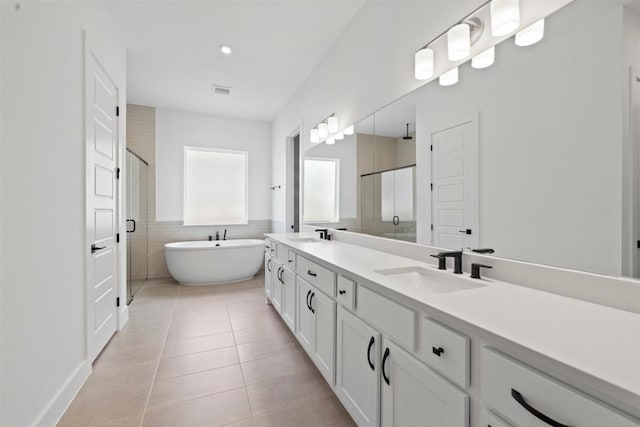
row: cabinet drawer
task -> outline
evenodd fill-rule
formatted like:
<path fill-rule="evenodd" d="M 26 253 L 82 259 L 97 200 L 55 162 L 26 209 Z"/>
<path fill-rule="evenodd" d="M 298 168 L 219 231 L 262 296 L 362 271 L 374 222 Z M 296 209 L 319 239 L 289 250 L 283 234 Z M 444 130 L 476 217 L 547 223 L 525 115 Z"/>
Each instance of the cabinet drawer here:
<path fill-rule="evenodd" d="M 355 308 L 355 298 L 356 286 L 355 282 L 343 276 L 338 275 L 337 282 L 337 300 L 339 304 L 348 309 L 353 311 Z"/>
<path fill-rule="evenodd" d="M 268 239 L 267 238 L 264 242 L 265 249 L 265 253 L 270 254 L 271 254 L 271 248 L 272 242 Z"/>
<path fill-rule="evenodd" d="M 303 257 L 299 256 L 296 261 L 296 270 L 299 276 L 323 292 L 332 297 L 335 297 L 335 291 L 336 273 L 322 266 Z"/>
<path fill-rule="evenodd" d="M 481 422 L 480 427 L 512 427 L 503 421 L 491 412 L 487 410 L 483 410 L 481 416 Z"/>
<path fill-rule="evenodd" d="M 460 386 L 464 388 L 468 387 L 470 375 L 470 362 L 469 355 L 470 341 L 468 337 L 464 336 L 433 320 L 425 317 L 422 321 L 421 346 L 419 354 L 422 360 L 436 370 Z"/>
<path fill-rule="evenodd" d="M 278 244 L 276 250 L 276 257 L 286 265 L 288 265 L 289 248 L 286 246 L 282 244 Z"/>
<path fill-rule="evenodd" d="M 296 270 L 296 258 L 297 254 L 293 251 L 292 250 L 288 250 L 287 263 L 286 263 L 288 268 L 294 271 Z"/>
<path fill-rule="evenodd" d="M 395 341 L 403 345 L 410 350 L 415 350 L 416 324 L 416 313 L 412 310 L 370 290 L 363 286 L 359 286 L 356 305 L 356 310 L 359 316 L 384 332 Z"/>
<path fill-rule="evenodd" d="M 639 427 L 639 423 L 628 418 L 592 398 L 572 389 L 565 385 L 492 350 L 485 348 L 482 352 L 482 399 L 489 405 L 516 425 L 529 426 L 547 426 L 552 423 L 543 421 L 533 413 L 537 411 L 561 424 L 569 426 L 592 427 L 612 426 L 621 427 Z"/>

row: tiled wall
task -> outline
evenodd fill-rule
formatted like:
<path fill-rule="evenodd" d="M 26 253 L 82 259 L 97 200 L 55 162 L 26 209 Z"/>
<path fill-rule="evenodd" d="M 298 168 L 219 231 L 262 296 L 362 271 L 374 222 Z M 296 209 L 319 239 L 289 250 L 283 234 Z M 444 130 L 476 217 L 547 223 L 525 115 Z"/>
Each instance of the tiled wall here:
<path fill-rule="evenodd" d="M 264 233 L 271 233 L 271 220 L 249 220 L 249 225 L 203 226 L 184 226 L 178 221 L 155 221 L 156 215 L 156 168 L 155 143 L 156 139 L 155 108 L 135 105 L 127 105 L 127 146 L 149 163 L 148 196 L 149 204 L 148 277 L 151 278 L 161 278 L 170 276 L 165 263 L 164 244 L 170 242 L 196 240 L 207 240 L 209 235 L 215 237 L 216 230 L 220 232 L 221 239 L 225 228 L 227 229 L 227 238 L 231 239 L 248 238 L 264 238 Z"/>

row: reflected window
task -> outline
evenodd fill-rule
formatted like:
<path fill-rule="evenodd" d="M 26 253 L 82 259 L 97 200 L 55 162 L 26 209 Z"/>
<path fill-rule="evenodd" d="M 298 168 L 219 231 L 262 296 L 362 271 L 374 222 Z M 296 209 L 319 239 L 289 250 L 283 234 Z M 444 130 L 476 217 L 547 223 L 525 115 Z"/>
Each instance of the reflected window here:
<path fill-rule="evenodd" d="M 242 224 L 246 224 L 248 220 L 248 204 L 247 200 L 248 190 L 248 152 L 216 149 L 201 147 L 185 147 L 184 154 L 184 212 L 183 219 L 185 225 Z"/>
<path fill-rule="evenodd" d="M 305 222 L 339 222 L 339 159 L 327 158 L 305 158 L 304 163 L 304 211 L 303 213 Z"/>

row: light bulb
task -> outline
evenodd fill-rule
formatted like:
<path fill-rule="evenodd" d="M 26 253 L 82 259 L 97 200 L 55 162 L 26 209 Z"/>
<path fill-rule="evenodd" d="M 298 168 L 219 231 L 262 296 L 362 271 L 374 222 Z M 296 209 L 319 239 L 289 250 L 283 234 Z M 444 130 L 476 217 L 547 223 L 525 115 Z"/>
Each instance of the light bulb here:
<path fill-rule="evenodd" d="M 544 19 L 541 19 L 533 24 L 517 33 L 515 37 L 515 44 L 519 46 L 529 46 L 534 44 L 540 41 L 544 36 Z"/>
<path fill-rule="evenodd" d="M 324 138 L 328 137 L 328 124 L 323 122 L 318 125 L 319 136 L 320 138 Z"/>
<path fill-rule="evenodd" d="M 434 54 L 433 50 L 428 48 L 424 48 L 415 53 L 415 78 L 418 80 L 426 80 L 432 77 L 434 72 Z"/>
<path fill-rule="evenodd" d="M 519 27 L 520 21 L 519 0 L 492 0 L 490 4 L 491 18 L 491 34 L 496 37 L 504 36 L 513 32 Z"/>
<path fill-rule="evenodd" d="M 471 64 L 473 68 L 478 69 L 486 68 L 490 66 L 494 63 L 495 55 L 495 47 L 492 47 L 479 54 L 472 58 L 472 62 Z"/>
<path fill-rule="evenodd" d="M 315 129 L 311 129 L 310 134 L 310 142 L 313 143 L 319 143 L 320 141 L 319 132 L 317 128 L 313 128 Z"/>
<path fill-rule="evenodd" d="M 471 49 L 470 26 L 465 23 L 464 23 L 453 26 L 447 33 L 448 53 L 448 57 L 450 61 L 458 61 L 468 57 Z"/>
<path fill-rule="evenodd" d="M 458 81 L 458 67 L 456 67 L 446 73 L 442 74 L 439 79 L 439 81 L 440 85 L 445 86 L 450 86 L 456 84 Z"/>
<path fill-rule="evenodd" d="M 351 125 L 345 129 L 344 128 L 344 132 L 343 130 L 344 135 L 353 135 L 354 133 L 354 127 L 355 126 Z"/>
<path fill-rule="evenodd" d="M 325 141 L 327 145 L 331 145 L 335 144 L 335 139 L 333 138 L 329 138 Z"/>
<path fill-rule="evenodd" d="M 338 118 L 334 116 L 328 118 L 328 131 L 331 133 L 336 133 L 338 130 Z"/>
<path fill-rule="evenodd" d="M 342 140 L 344 139 L 344 135 L 341 131 L 341 133 L 337 133 L 334 138 L 336 139 L 334 140 Z"/>

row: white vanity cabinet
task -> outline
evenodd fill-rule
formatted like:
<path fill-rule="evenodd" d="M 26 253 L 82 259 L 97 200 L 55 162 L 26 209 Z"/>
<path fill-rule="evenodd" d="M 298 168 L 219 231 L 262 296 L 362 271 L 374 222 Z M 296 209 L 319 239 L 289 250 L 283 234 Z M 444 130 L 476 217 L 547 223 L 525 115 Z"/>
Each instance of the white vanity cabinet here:
<path fill-rule="evenodd" d="M 281 285 L 281 315 L 283 319 L 292 332 L 295 332 L 296 302 L 296 274 L 283 264 L 281 273 L 278 279 Z"/>
<path fill-rule="evenodd" d="M 266 250 L 265 255 L 265 273 L 264 277 L 265 287 L 265 294 L 270 301 L 271 297 L 272 287 L 273 273 L 272 262 L 270 254 L 270 251 Z"/>
<path fill-rule="evenodd" d="M 272 304 L 278 313 L 282 313 L 282 296 L 283 286 L 280 280 L 280 275 L 283 271 L 283 264 L 275 257 L 271 257 L 271 300 Z"/>
<path fill-rule="evenodd" d="M 467 394 L 461 391 L 407 352 L 385 338 L 383 344 L 381 368 L 382 386 L 381 411 L 382 427 L 426 426 L 453 427 L 467 427 L 469 423 L 469 398 Z"/>
<path fill-rule="evenodd" d="M 337 311 L 337 376 L 335 388 L 336 393 L 352 417 L 360 427 L 369 426 L 373 427 L 378 426 L 379 420 L 380 368 L 380 333 L 340 306 Z"/>
<path fill-rule="evenodd" d="M 312 287 L 304 280 L 297 276 L 296 281 L 296 304 L 295 335 L 305 351 L 309 354 L 313 354 L 314 332 L 314 317 L 309 302 L 309 298 L 312 292 Z"/>

